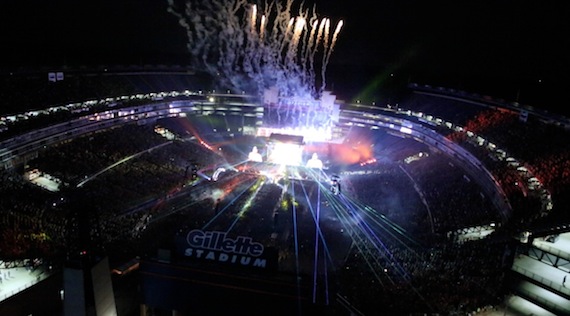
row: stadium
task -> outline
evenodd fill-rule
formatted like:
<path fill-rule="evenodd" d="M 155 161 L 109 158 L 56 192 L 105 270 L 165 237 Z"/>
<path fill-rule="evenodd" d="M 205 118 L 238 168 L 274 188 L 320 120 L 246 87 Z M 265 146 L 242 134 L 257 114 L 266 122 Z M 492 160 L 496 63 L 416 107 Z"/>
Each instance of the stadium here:
<path fill-rule="evenodd" d="M 110 310 L 119 315 L 247 312 L 253 314 L 277 313 L 287 315 L 319 312 L 327 314 L 472 314 L 501 309 L 514 314 L 534 309 L 539 314 L 567 315 L 568 290 L 561 281 L 568 272 L 566 193 L 568 189 L 564 156 L 568 120 L 532 108 L 456 90 L 411 84 L 408 95 L 397 106 L 353 104 L 332 100 L 331 133 L 292 133 L 290 128 L 265 123 L 273 108 L 247 95 L 217 93 L 209 89 L 202 75 L 146 70 L 126 75 L 118 70 L 114 76 L 66 72 L 65 79 L 56 82 L 37 77 L 30 91 L 66 91 L 58 95 L 109 93 L 104 98 L 2 116 L 2 311 L 14 315 L 63 313 L 71 308 L 68 298 L 77 279 L 96 285 L 102 278 L 105 296 L 82 291 L 89 309 Z M 196 89 L 156 89 L 177 82 Z M 108 91 L 95 91 L 93 87 L 124 89 L 113 98 Z M 49 297 L 51 303 L 21 304 Z M 91 270 L 92 281 L 77 277 Z M 8 285 L 24 282 L 11 291 Z"/>
<path fill-rule="evenodd" d="M 378 65 L 377 46 L 359 50 L 351 45 L 383 37 L 369 36 L 383 24 L 368 24 L 345 45 L 345 54 L 335 66 L 329 61 L 345 22 L 316 14 L 316 10 L 290 0 L 253 4 L 240 0 L 168 1 L 164 9 L 186 39 L 184 65 L 145 64 L 125 65 L 96 62 L 88 66 L 64 61 L 62 66 L 31 66 L 42 61 L 35 47 L 18 36 L 13 44 L 29 51 L 10 60 L 19 66 L 0 73 L 0 176 L 0 314 L 5 315 L 413 315 L 570 315 L 570 249 L 568 117 L 518 102 L 533 90 L 520 83 L 495 83 L 494 89 L 516 89 L 516 102 L 463 89 L 455 68 L 451 71 L 453 87 L 403 78 L 416 53 L 430 54 L 430 45 L 449 44 L 437 25 L 422 33 L 416 29 L 433 17 L 417 19 L 418 9 L 397 24 L 411 32 L 410 39 L 392 32 L 393 43 L 420 39 L 397 54 L 399 61 Z M 108 3 L 108 7 L 81 11 L 104 22 L 91 24 L 72 7 L 59 9 L 46 4 L 45 31 L 57 33 L 56 39 L 40 39 L 50 51 L 44 55 L 69 54 L 70 59 L 124 54 L 132 64 L 139 48 L 157 56 L 178 45 L 173 38 L 162 34 L 150 49 L 141 47 L 147 41 L 121 43 L 112 22 L 141 28 L 145 11 L 152 26 L 136 38 L 168 33 L 167 18 L 156 15 L 157 6 L 139 6 L 132 24 L 120 13 L 135 8 Z M 498 49 L 475 45 L 470 38 L 466 51 L 477 57 L 471 60 L 456 46 L 450 64 L 466 58 L 469 68 L 498 71 L 509 67 L 487 67 L 488 55 Z M 67 23 L 80 23 L 86 46 L 78 45 Z M 421 69 L 437 69 L 442 57 L 437 53 L 433 63 L 417 58 Z M 541 57 L 564 55 L 538 44 Z M 373 59 L 351 63 L 355 58 L 373 55 Z M 507 74 L 485 74 L 499 81 Z M 478 29 L 468 18 L 466 31 Z M 19 65 L 28 55 L 32 61 L 28 66 Z M 332 12 L 345 14 L 337 3 Z M 545 67 L 538 73 L 549 81 Z M 353 79 L 363 77 L 366 87 Z M 348 86 L 360 91 L 356 98 Z M 561 73 L 559 64 L 551 74 Z M 124 28 L 123 35 L 135 37 Z M 477 75 L 465 74 L 476 82 Z M 368 71 L 376 74 L 364 80 Z"/>

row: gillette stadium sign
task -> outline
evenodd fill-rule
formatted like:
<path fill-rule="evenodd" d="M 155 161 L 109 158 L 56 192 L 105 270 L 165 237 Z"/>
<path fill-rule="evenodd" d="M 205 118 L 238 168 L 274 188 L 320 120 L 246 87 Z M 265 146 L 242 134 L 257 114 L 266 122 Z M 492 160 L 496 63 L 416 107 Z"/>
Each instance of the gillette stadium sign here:
<path fill-rule="evenodd" d="M 226 232 L 216 231 L 205 231 L 198 229 L 194 229 L 187 234 L 185 248 L 183 251 L 185 257 L 236 265 L 263 268 L 267 267 L 267 259 L 263 257 L 264 247 L 261 243 L 253 241 L 252 237 L 242 236 L 238 236 L 234 238 L 228 237 Z"/>

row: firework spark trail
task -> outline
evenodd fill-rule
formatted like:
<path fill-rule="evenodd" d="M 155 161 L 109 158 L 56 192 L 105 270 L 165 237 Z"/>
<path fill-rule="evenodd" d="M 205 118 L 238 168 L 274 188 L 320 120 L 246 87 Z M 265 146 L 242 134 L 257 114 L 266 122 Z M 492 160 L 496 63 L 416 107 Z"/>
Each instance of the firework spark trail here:
<path fill-rule="evenodd" d="M 307 43 L 307 48 L 304 53 L 303 60 L 303 65 L 307 65 L 306 73 L 308 74 L 308 79 L 307 77 L 308 82 L 315 82 L 314 67 L 315 67 L 314 62 L 313 46 L 319 45 L 315 41 L 316 32 L 318 27 L 318 19 L 312 18 L 310 25 L 311 25 Z"/>
<path fill-rule="evenodd" d="M 178 18 L 179 24 L 186 30 L 189 51 L 197 68 L 203 68 L 219 80 L 222 85 L 237 92 L 246 91 L 260 95 L 267 89 L 274 86 L 278 87 L 280 94 L 285 97 L 297 96 L 317 98 L 324 89 L 325 70 L 340 29 L 331 37 L 328 30 L 331 20 L 327 18 L 318 19 L 314 6 L 312 11 L 306 9 L 303 4 L 294 7 L 294 0 L 279 2 L 266 2 L 262 5 L 252 5 L 243 0 L 187 0 L 169 0 L 167 10 Z M 315 59 L 318 53 L 322 55 L 320 63 L 322 84 L 320 89 L 315 89 Z M 298 6 L 298 14 L 294 16 L 290 12 Z"/>
<path fill-rule="evenodd" d="M 251 23 L 250 28 L 251 26 L 250 30 L 255 36 L 256 27 L 257 11 L 257 7 L 256 5 L 252 5 L 251 13 L 251 17 L 250 19 Z M 262 30 L 263 28 L 263 23 L 261 26 Z"/>
<path fill-rule="evenodd" d="M 329 19 L 325 19 L 323 20 L 324 24 L 323 43 L 324 47 L 323 66 L 321 70 L 321 77 L 323 80 L 323 86 L 325 81 L 326 65 L 324 65 L 324 63 L 326 60 L 327 51 L 329 51 L 329 35 L 330 21 Z"/>
<path fill-rule="evenodd" d="M 321 88 L 321 93 L 326 87 L 326 77 L 325 75 L 327 66 L 334 47 L 336 43 L 338 36 L 343 25 L 343 21 L 342 20 L 338 22 L 338 23 L 333 34 L 330 47 L 327 51 L 323 58 L 324 58 L 322 70 L 322 78 L 323 82 Z"/>

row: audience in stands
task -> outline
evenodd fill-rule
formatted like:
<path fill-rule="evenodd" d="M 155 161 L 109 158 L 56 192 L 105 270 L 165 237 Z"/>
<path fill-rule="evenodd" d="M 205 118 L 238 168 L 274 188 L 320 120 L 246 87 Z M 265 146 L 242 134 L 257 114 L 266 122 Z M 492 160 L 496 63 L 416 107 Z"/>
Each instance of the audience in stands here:
<path fill-rule="evenodd" d="M 201 200 L 183 213 L 176 205 L 164 203 L 191 182 L 188 171 L 192 164 L 205 169 L 222 162 L 220 154 L 200 141 L 219 138 L 226 122 L 212 119 L 199 128 L 201 135 L 194 134 L 170 120 L 172 128 L 179 126 L 177 134 L 184 138 L 192 134 L 196 139 L 169 141 L 154 132 L 151 126 L 128 125 L 89 135 L 49 148 L 27 163 L 29 168 L 37 168 L 68 184 L 61 192 L 48 192 L 25 181 L 16 170 L 2 171 L 0 185 L 0 252 L 5 260 L 34 256 L 47 258 L 59 254 L 65 247 L 73 219 L 66 195 L 78 183 L 130 155 L 142 154 L 95 177 L 84 185 L 94 193 L 88 198 L 98 202 L 86 209 L 96 211 L 98 225 L 92 226 L 92 233 L 108 250 L 123 251 L 126 258 L 134 251 L 147 251 L 165 241 L 146 231 L 153 232 L 152 221 L 167 217 L 172 226 L 199 227 L 215 216 L 234 218 L 236 214 L 224 213 L 214 201 L 190 195 L 187 202 Z M 387 255 L 372 263 L 356 248 L 347 256 L 342 269 L 331 273 L 337 274 L 342 285 L 339 293 L 365 314 L 373 314 L 379 309 L 395 312 L 466 314 L 482 306 L 497 304 L 501 299 L 505 265 L 504 254 L 508 243 L 485 240 L 458 244 L 447 238 L 447 232 L 500 220 L 499 213 L 471 177 L 467 175 L 447 157 L 432 151 L 429 157 L 406 164 L 401 161 L 377 165 L 378 174 L 348 177 L 352 191 L 358 199 L 400 226 L 411 236 L 421 236 L 421 243 L 409 245 L 387 236 L 384 244 Z M 547 125 L 532 119 L 522 123 L 515 113 L 486 109 L 452 100 L 433 99 L 417 95 L 401 106 L 447 119 L 485 138 L 517 159 L 553 196 L 555 218 L 568 221 L 567 214 L 561 214 L 560 205 L 567 205 L 570 174 L 568 132 L 553 125 Z M 149 88 L 142 85 L 143 80 L 119 78 L 103 81 L 98 78 L 68 76 L 62 82 L 26 81 L 25 86 L 40 93 L 28 94 L 21 89 L 23 81 L 9 81 L 14 89 L 3 89 L 0 97 L 7 102 L 7 114 L 19 112 L 21 104 L 34 104 L 33 109 L 86 99 L 137 93 Z M 538 193 L 530 189 L 519 172 L 461 134 L 447 131 L 449 138 L 467 148 L 489 169 L 509 199 L 513 212 L 515 231 L 535 218 L 541 207 Z M 282 193 L 279 186 L 268 184 L 259 189 L 259 204 L 249 205 L 241 200 L 231 208 L 273 209 L 257 221 L 245 217 L 249 227 L 269 239 L 278 225 L 288 220 L 274 205 Z M 69 119 L 72 113 L 59 112 L 9 126 L 0 136 L 5 139 L 22 131 Z M 226 180 L 245 190 L 259 180 L 253 175 L 229 176 Z M 283 264 L 290 264 L 296 249 L 290 233 L 280 254 Z M 294 201 L 286 197 L 284 213 L 296 212 L 311 224 L 311 209 L 300 207 L 293 209 Z M 300 235 L 299 252 L 309 256 L 313 242 L 308 235 Z M 402 267 L 411 278 L 396 278 L 396 265 Z M 390 190 L 397 190 L 402 201 L 391 199 Z M 307 224 L 299 231 L 308 231 L 313 228 Z M 124 244 L 140 246 L 125 250 Z M 156 150 L 147 150 L 162 144 L 167 144 Z"/>

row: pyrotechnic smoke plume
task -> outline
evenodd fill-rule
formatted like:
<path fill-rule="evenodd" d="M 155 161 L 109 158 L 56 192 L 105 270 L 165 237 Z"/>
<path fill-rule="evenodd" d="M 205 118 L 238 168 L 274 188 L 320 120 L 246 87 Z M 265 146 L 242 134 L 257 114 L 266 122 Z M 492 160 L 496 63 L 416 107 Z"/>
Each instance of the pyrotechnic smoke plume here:
<path fill-rule="evenodd" d="M 244 91 L 261 95 L 266 88 L 277 87 L 282 97 L 318 98 L 326 88 L 325 71 L 343 22 L 338 23 L 332 36 L 329 30 L 331 22 L 328 18 L 318 18 L 314 7 L 310 10 L 302 5 L 295 6 L 292 0 L 273 2 L 249 3 L 244 0 L 189 0 L 179 3 L 174 0 L 169 0 L 168 11 L 178 17 L 180 25 L 185 28 L 188 38 L 188 47 L 196 67 L 205 69 L 216 78 L 223 87 L 238 92 Z M 314 73 L 320 73 L 319 78 Z M 291 14 L 294 9 L 297 13 Z"/>

